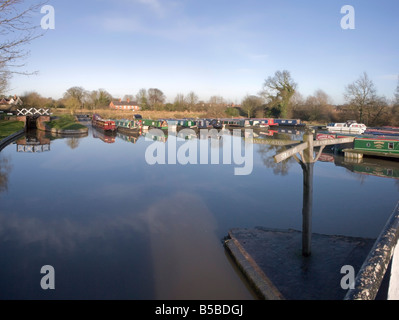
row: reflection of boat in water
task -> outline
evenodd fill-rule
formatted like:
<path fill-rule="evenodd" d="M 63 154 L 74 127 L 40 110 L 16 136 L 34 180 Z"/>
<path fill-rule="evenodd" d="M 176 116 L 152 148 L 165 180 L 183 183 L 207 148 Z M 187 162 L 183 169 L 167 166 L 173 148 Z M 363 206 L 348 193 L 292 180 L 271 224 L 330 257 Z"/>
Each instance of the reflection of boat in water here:
<path fill-rule="evenodd" d="M 366 175 L 388 178 L 399 179 L 399 163 L 396 161 L 392 161 L 384 159 L 372 158 L 357 159 L 353 159 L 345 158 L 341 156 L 334 156 L 335 165 L 343 167 L 355 173 Z"/>
<path fill-rule="evenodd" d="M 137 142 L 141 135 L 141 131 L 138 131 L 135 133 L 130 132 L 129 134 L 125 134 L 121 132 L 117 132 L 117 137 L 123 140 L 124 141 L 129 142 L 135 144 Z"/>
<path fill-rule="evenodd" d="M 184 140 L 193 140 L 198 138 L 198 134 L 196 130 L 186 128 L 186 129 L 181 130 L 178 132 L 177 133 L 177 138 Z"/>
<path fill-rule="evenodd" d="M 164 133 L 163 131 L 157 130 L 148 130 L 150 131 L 144 130 L 142 134 L 143 137 L 148 141 L 155 141 L 162 142 L 166 143 L 166 142 L 168 139 L 168 134 Z"/>
<path fill-rule="evenodd" d="M 97 138 L 103 141 L 103 142 L 111 144 L 111 143 L 115 143 L 115 135 L 112 135 L 106 134 L 102 131 L 101 131 L 94 129 L 93 132 L 93 138 Z"/>
<path fill-rule="evenodd" d="M 363 134 L 367 129 L 367 128 L 364 124 L 360 124 L 353 120 L 343 123 L 331 123 L 327 125 L 327 130 L 330 132 L 353 133 L 356 134 Z"/>

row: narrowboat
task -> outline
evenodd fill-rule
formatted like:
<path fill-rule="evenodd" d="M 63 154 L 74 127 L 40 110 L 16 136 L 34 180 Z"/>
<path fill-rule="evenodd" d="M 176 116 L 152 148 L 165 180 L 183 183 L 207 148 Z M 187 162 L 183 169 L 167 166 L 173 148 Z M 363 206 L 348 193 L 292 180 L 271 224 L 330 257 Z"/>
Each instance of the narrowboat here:
<path fill-rule="evenodd" d="M 274 119 L 274 124 L 278 126 L 296 127 L 304 127 L 307 125 L 303 123 L 302 122 L 300 119 Z"/>
<path fill-rule="evenodd" d="M 178 119 L 177 122 L 178 129 L 185 128 L 196 128 L 196 121 L 192 119 Z"/>
<path fill-rule="evenodd" d="M 123 119 L 121 120 L 115 120 L 115 124 L 117 128 L 117 131 L 126 134 L 136 134 L 136 133 L 141 131 L 142 129 L 142 125 L 140 120 L 129 120 Z"/>
<path fill-rule="evenodd" d="M 399 136 L 399 128 L 391 127 L 377 127 L 373 128 L 367 128 L 367 131 L 366 129 L 365 134 L 369 134 L 381 136 Z"/>
<path fill-rule="evenodd" d="M 247 119 L 244 121 L 244 125 L 245 127 L 264 128 L 269 128 L 270 126 L 274 126 L 278 125 L 276 124 L 274 119 L 265 119 L 261 118 L 263 119 Z"/>
<path fill-rule="evenodd" d="M 211 125 L 211 120 L 209 119 L 200 119 L 196 121 L 196 125 L 198 129 L 212 129 L 213 127 L 212 123 Z"/>
<path fill-rule="evenodd" d="M 399 139 L 379 138 L 355 138 L 354 145 L 353 149 L 344 149 L 345 156 L 351 158 L 357 158 L 361 159 L 364 155 L 367 156 L 386 157 L 399 158 Z"/>
<path fill-rule="evenodd" d="M 175 131 L 177 131 L 178 125 L 178 121 L 175 119 L 169 119 L 167 120 L 166 120 L 168 128 L 168 130 Z"/>
<path fill-rule="evenodd" d="M 327 130 L 330 132 L 351 133 L 358 134 L 363 134 L 367 129 L 366 125 L 360 123 L 360 124 L 355 121 L 348 121 L 344 123 L 331 123 L 327 125 Z"/>
<path fill-rule="evenodd" d="M 114 133 L 116 132 L 116 128 L 115 121 L 101 118 L 101 116 L 97 114 L 94 114 L 92 120 L 92 126 L 97 129 L 106 133 Z"/>
<path fill-rule="evenodd" d="M 222 129 L 223 127 L 223 126 L 222 122 L 218 119 L 212 119 L 210 122 L 210 123 L 214 129 Z"/>
<path fill-rule="evenodd" d="M 246 125 L 245 124 L 246 119 L 220 119 L 221 122 L 224 127 L 241 128 L 242 128 Z"/>
<path fill-rule="evenodd" d="M 143 129 L 155 129 L 168 130 L 168 122 L 165 120 L 159 120 L 143 119 L 141 121 Z"/>

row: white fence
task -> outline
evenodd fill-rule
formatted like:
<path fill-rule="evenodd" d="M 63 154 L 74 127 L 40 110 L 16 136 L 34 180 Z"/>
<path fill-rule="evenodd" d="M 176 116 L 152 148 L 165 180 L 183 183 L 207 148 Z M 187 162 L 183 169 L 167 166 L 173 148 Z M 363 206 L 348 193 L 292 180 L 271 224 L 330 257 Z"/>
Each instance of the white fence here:
<path fill-rule="evenodd" d="M 33 108 L 29 109 L 18 109 L 18 116 L 50 116 L 50 109 L 40 109 Z"/>

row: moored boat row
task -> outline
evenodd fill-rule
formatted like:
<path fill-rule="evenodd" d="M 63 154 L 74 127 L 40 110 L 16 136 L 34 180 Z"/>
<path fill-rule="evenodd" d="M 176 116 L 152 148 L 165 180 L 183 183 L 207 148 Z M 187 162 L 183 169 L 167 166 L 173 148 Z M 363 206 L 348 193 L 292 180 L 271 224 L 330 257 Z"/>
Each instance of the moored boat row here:
<path fill-rule="evenodd" d="M 161 119 L 157 120 L 137 118 L 133 120 L 122 119 L 118 120 L 108 120 L 102 119 L 99 115 L 95 114 L 92 121 L 93 126 L 105 132 L 110 133 L 116 131 L 120 131 L 125 133 L 134 132 L 138 130 L 148 130 L 152 129 L 171 130 L 177 130 L 182 128 L 201 129 L 221 129 L 225 128 L 229 129 L 240 128 L 266 129 L 272 127 L 304 127 L 305 125 L 300 120 L 278 119 L 269 118 L 251 119 L 236 118 L 222 119 Z"/>
<path fill-rule="evenodd" d="M 176 131 L 186 128 L 195 129 L 245 129 L 247 128 L 267 130 L 272 133 L 276 132 L 276 128 L 293 127 L 306 127 L 300 120 L 278 119 L 267 118 L 257 119 L 161 119 L 157 120 L 137 118 L 130 120 L 123 119 L 119 120 L 102 119 L 99 115 L 95 114 L 92 120 L 92 126 L 106 134 L 112 134 L 118 132 L 128 135 L 136 135 L 151 129 L 169 130 Z M 350 157 L 361 158 L 365 155 L 381 157 L 388 157 L 399 158 L 399 128 L 388 127 L 374 128 L 368 128 L 363 124 L 352 121 L 330 124 L 326 126 L 327 132 L 326 134 L 319 132 L 318 139 L 324 135 L 333 135 L 335 138 L 347 136 L 355 136 L 353 148 L 349 147 L 342 149 L 346 157 Z"/>

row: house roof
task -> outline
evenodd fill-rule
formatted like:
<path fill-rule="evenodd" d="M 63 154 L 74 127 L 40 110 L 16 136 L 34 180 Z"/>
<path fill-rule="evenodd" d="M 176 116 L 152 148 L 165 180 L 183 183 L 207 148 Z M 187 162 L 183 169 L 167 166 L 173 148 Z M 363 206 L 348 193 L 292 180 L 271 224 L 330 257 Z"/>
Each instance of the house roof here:
<path fill-rule="evenodd" d="M 123 106 L 127 105 L 134 106 L 138 106 L 138 103 L 134 101 L 122 101 L 118 100 L 116 101 L 112 101 L 112 103 L 116 106 Z"/>

